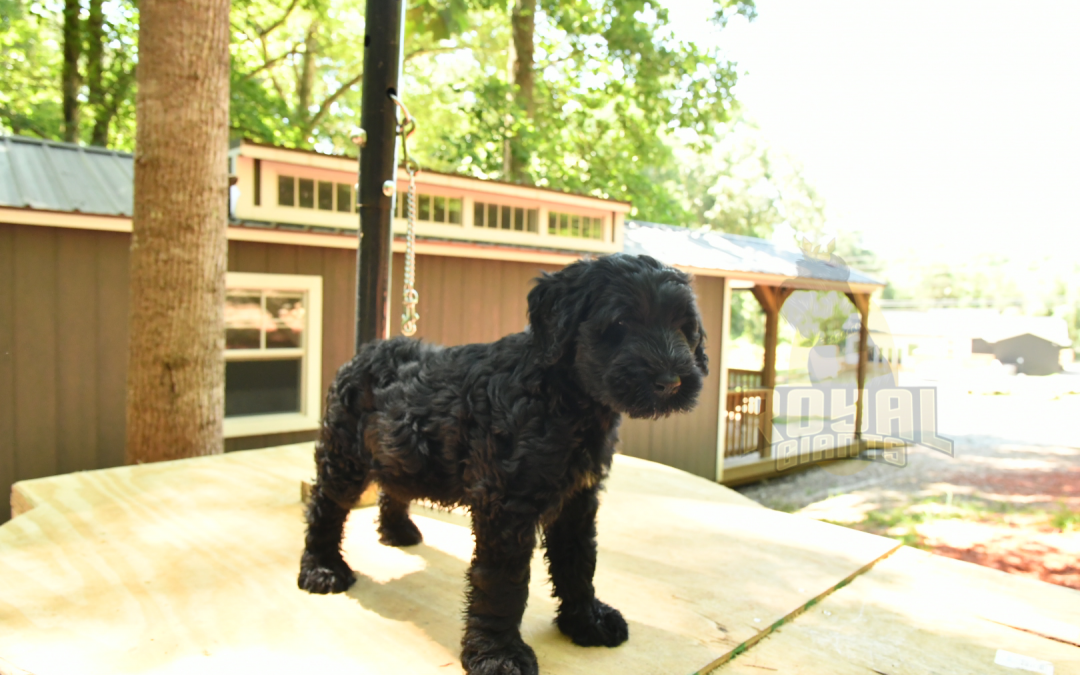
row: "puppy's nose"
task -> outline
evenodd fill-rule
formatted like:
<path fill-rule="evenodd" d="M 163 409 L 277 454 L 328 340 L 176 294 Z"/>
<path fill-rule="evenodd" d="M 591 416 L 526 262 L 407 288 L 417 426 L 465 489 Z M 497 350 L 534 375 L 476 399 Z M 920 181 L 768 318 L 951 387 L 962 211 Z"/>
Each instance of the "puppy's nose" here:
<path fill-rule="evenodd" d="M 666 397 L 674 395 L 678 390 L 681 384 L 681 379 L 676 373 L 667 373 L 659 376 L 655 381 L 654 385 L 656 394 L 660 396 Z"/>

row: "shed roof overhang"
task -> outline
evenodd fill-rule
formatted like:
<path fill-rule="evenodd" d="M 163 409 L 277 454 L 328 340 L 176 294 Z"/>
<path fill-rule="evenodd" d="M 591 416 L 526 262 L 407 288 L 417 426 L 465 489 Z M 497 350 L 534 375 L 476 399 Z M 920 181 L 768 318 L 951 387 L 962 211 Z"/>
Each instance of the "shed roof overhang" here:
<path fill-rule="evenodd" d="M 779 286 L 802 290 L 819 290 L 861 293 L 872 293 L 883 288 L 883 283 L 844 265 L 838 260 L 822 261 L 794 248 L 785 248 L 773 242 L 757 238 L 636 221 L 627 221 L 624 233 L 624 252 L 649 255 L 669 264 L 697 275 L 723 277 L 756 285 Z"/>

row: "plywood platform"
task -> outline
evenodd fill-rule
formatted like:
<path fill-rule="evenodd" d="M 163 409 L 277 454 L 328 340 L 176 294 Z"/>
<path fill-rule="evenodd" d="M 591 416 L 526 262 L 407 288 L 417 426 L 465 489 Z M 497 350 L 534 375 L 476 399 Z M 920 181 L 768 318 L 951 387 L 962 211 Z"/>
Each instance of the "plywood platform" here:
<path fill-rule="evenodd" d="M 0 527 L 0 673 L 17 668 L 38 675 L 77 673 L 297 673 L 330 669 L 352 673 L 461 673 L 458 660 L 464 575 L 473 546 L 464 515 L 414 509 L 425 543 L 405 550 L 380 546 L 374 531 L 374 508 L 353 511 L 345 540 L 346 557 L 360 578 L 348 594 L 314 597 L 295 588 L 303 531 L 299 484 L 314 473 L 309 445 L 67 475 L 17 484 L 23 514 Z M 879 584 L 880 606 L 895 607 L 907 596 L 889 597 L 891 587 L 917 586 L 926 573 L 900 574 L 910 566 L 891 540 L 765 509 L 725 488 L 678 471 L 639 460 L 618 456 L 600 512 L 597 595 L 622 611 L 630 623 L 630 641 L 617 649 L 575 647 L 553 627 L 554 606 L 541 555 L 536 555 L 523 635 L 536 651 L 544 674 L 697 673 L 720 667 L 735 672 L 789 672 L 787 662 L 760 667 L 750 659 L 770 651 L 798 662 L 791 649 L 825 657 L 805 635 L 790 649 L 782 641 L 803 635 L 793 630 L 819 615 L 803 609 L 842 601 L 859 605 L 852 589 Z M 1039 584 L 1041 594 L 1018 592 L 1043 604 L 1061 603 L 1060 588 Z M 834 638 L 860 644 L 859 631 L 849 626 Z M 889 633 L 902 642 L 922 635 L 906 629 Z M 1008 577 L 992 572 L 1001 588 L 1013 589 Z M 1061 626 L 1078 623 L 1072 614 L 1055 617 Z M 850 668 L 791 672 L 868 672 Z M 896 616 L 918 616 L 916 603 Z M 936 672 L 994 672 L 945 669 Z"/>

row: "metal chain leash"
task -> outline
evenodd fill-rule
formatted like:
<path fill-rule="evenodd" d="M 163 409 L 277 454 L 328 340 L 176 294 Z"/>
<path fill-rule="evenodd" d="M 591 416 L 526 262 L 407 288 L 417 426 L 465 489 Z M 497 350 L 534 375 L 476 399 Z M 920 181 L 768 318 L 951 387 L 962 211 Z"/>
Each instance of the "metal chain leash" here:
<path fill-rule="evenodd" d="M 409 157 L 407 142 L 409 137 L 415 132 L 416 124 L 406 107 L 396 95 L 392 94 L 391 98 L 401 110 L 403 117 L 398 123 L 397 132 L 401 137 L 404 167 L 408 175 L 409 181 L 405 207 L 407 224 L 404 272 L 403 309 L 401 331 L 404 336 L 411 336 L 415 334 L 420 316 L 417 311 L 419 297 L 415 285 L 415 235 L 416 213 L 416 190 L 415 177 L 419 170 L 418 163 Z"/>

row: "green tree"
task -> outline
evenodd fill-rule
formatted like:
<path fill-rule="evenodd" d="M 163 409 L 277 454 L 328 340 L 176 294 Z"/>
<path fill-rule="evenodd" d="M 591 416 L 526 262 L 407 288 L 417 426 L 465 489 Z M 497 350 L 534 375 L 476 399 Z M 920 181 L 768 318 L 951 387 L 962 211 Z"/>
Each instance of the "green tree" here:
<path fill-rule="evenodd" d="M 234 135 L 289 147 L 309 148 L 321 142 L 342 151 L 350 129 L 358 121 L 362 72 L 364 22 L 361 3 L 356 0 L 336 0 L 277 3 L 264 0 L 237 0 L 232 6 L 231 83 L 230 126 Z"/>
<path fill-rule="evenodd" d="M 29 135 L 50 139 L 59 139 L 62 133 L 63 120 L 59 92 L 60 53 L 56 48 L 60 38 L 54 18 L 40 7 L 28 6 L 17 0 L 0 0 L 0 50 L 5 56 L 0 62 L 0 125 L 11 133 Z"/>
<path fill-rule="evenodd" d="M 445 137 L 436 154 L 437 159 L 470 174 L 635 201 L 636 215 L 666 222 L 683 222 L 685 214 L 676 188 L 679 177 L 669 140 L 676 128 L 692 134 L 694 147 L 706 147 L 717 125 L 727 120 L 734 106 L 735 67 L 718 52 L 679 41 L 673 34 L 666 10 L 644 0 L 542 0 L 538 3 L 516 0 L 510 8 L 509 29 L 500 35 L 492 31 L 493 43 L 507 45 L 506 67 L 485 65 L 480 78 L 464 84 L 459 89 L 470 92 L 462 107 L 469 121 L 466 133 Z M 750 1 L 716 0 L 712 20 L 721 29 L 734 14 L 755 15 Z"/>
<path fill-rule="evenodd" d="M 18 0 L 3 0 L 0 13 L 0 43 L 6 58 L 0 66 L 0 125 L 14 133 L 29 134 L 49 139 L 86 142 L 95 145 L 130 148 L 134 141 L 134 81 L 137 58 L 136 39 L 138 12 L 133 0 L 119 0 L 107 3 L 102 0 L 89 0 L 84 7 L 79 0 L 67 0 L 60 10 L 38 2 L 25 3 Z"/>
<path fill-rule="evenodd" d="M 685 193 L 686 224 L 704 226 L 727 233 L 768 238 L 783 224 L 797 233 L 816 241 L 824 229 L 825 209 L 823 200 L 805 178 L 798 163 L 784 153 L 773 148 L 758 127 L 740 117 L 719 129 L 709 150 L 701 154 L 684 148 L 679 157 L 682 168 L 681 184 Z"/>
<path fill-rule="evenodd" d="M 408 12 L 404 95 L 420 124 L 413 148 L 424 166 L 633 201 L 637 217 L 672 223 L 699 224 L 701 214 L 689 207 L 675 138 L 692 153 L 707 150 L 735 106 L 731 91 L 736 79 L 735 67 L 718 52 L 679 41 L 663 8 L 643 0 L 414 0 Z M 356 152 L 348 138 L 359 119 L 364 26 L 362 0 L 235 0 L 231 10 L 231 134 L 273 144 L 335 152 Z M 4 23 L 4 41 L 20 54 L 0 71 L 0 119 L 9 131 L 58 138 L 77 126 L 80 140 L 132 149 L 134 88 L 129 80 L 138 58 L 132 27 L 137 19 L 135 0 L 65 0 L 78 10 L 78 23 L 59 5 L 34 5 L 35 11 Z M 713 21 L 720 29 L 735 14 L 755 15 L 751 0 L 715 0 Z M 83 41 L 64 51 L 64 27 L 74 30 L 76 24 Z M 78 93 L 62 106 L 64 88 Z M 48 104 L 31 108 L 30 99 Z"/>

